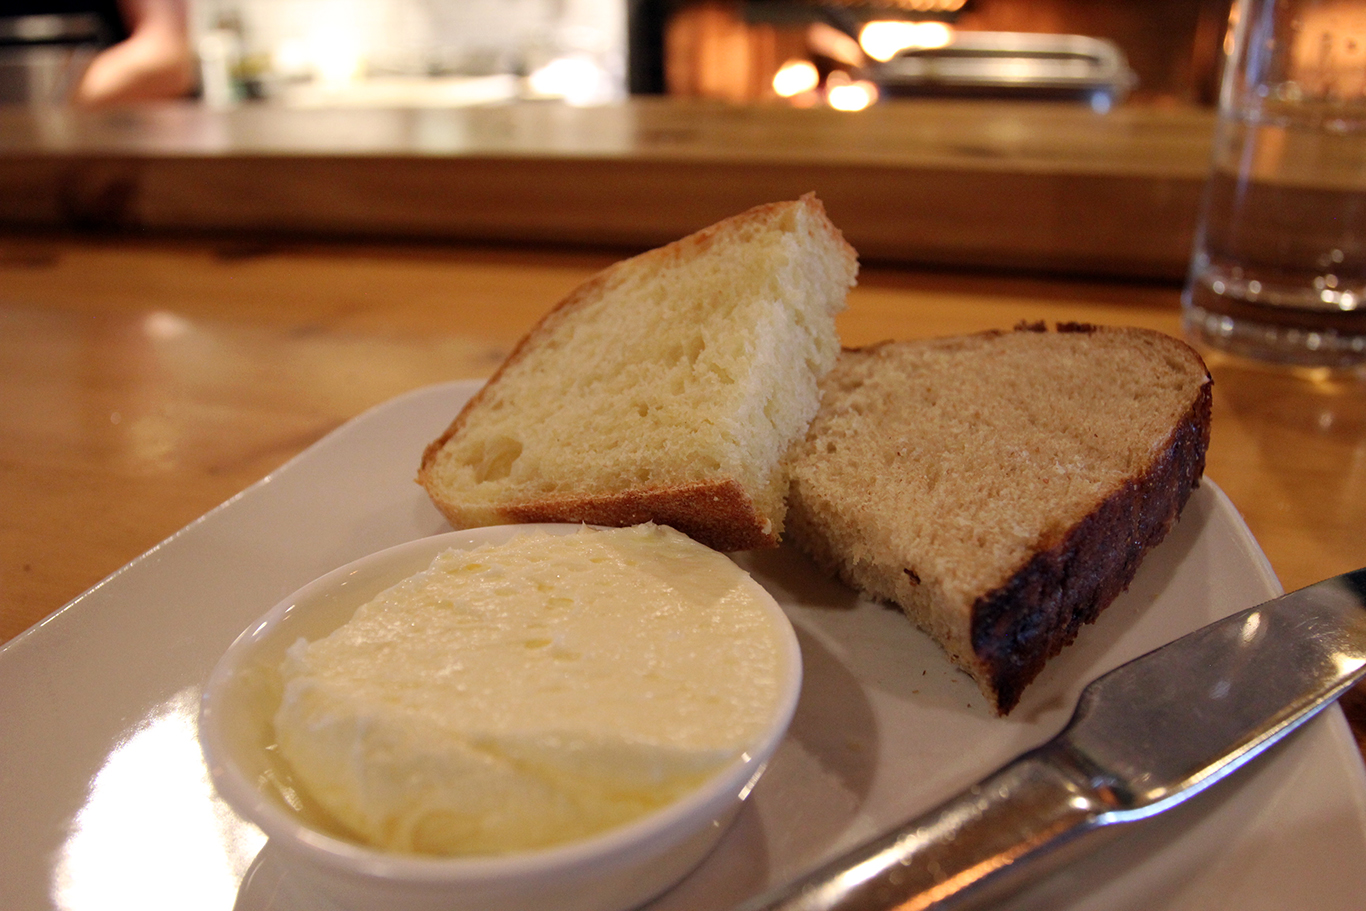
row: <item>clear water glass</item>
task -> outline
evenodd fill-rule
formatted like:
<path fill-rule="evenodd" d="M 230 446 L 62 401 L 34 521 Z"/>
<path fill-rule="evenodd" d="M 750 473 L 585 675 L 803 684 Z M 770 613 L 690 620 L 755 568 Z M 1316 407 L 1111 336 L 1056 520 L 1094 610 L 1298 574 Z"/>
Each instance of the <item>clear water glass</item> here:
<path fill-rule="evenodd" d="M 1346 367 L 1366 363 L 1366 3 L 1350 0 L 1243 0 L 1235 4 L 1230 23 L 1211 173 L 1206 189 L 1183 304 L 1183 325 L 1191 339 L 1215 349 L 1267 361 L 1314 366 Z"/>

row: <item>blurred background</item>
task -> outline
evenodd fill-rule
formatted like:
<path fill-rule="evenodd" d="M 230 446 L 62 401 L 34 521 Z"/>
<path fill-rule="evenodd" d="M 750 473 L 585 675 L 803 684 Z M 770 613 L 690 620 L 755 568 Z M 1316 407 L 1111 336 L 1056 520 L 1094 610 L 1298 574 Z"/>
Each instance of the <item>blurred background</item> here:
<path fill-rule="evenodd" d="M 194 71 L 185 92 L 214 107 L 267 100 L 293 106 L 465 106 L 532 98 L 558 98 L 577 105 L 609 104 L 633 93 L 855 109 L 894 97 L 936 95 L 1077 99 L 1104 109 L 1117 102 L 1212 105 L 1230 0 L 891 0 L 812 2 L 798 0 L 163 0 L 179 10 Z M 149 2 L 124 2 L 123 32 L 112 4 L 65 2 L 14 4 L 0 19 L 0 96 L 8 102 L 61 103 L 71 98 L 94 54 L 127 36 L 129 11 Z"/>

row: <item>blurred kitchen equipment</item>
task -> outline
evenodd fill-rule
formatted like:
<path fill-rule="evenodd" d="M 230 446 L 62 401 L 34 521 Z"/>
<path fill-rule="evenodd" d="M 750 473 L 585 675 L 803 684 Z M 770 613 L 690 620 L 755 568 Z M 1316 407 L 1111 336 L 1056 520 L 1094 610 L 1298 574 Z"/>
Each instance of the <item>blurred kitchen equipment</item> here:
<path fill-rule="evenodd" d="M 57 105 L 66 101 L 95 54 L 115 39 L 107 24 L 95 13 L 74 14 L 0 15 L 0 104 Z"/>
<path fill-rule="evenodd" d="M 1080 100 L 1105 108 L 1124 99 L 1136 82 L 1123 51 L 1111 41 L 1079 35 L 959 31 L 949 34 L 941 46 L 904 48 L 885 62 L 872 62 L 861 74 L 890 96 L 925 95 Z"/>
<path fill-rule="evenodd" d="M 1237 6 L 1229 35 L 1212 163 L 1184 299 L 1184 326 L 1193 339 L 1217 349 L 1270 361 L 1315 366 L 1344 366 L 1366 363 L 1366 106 L 1366 4 L 1336 0 L 1257 0 Z"/>

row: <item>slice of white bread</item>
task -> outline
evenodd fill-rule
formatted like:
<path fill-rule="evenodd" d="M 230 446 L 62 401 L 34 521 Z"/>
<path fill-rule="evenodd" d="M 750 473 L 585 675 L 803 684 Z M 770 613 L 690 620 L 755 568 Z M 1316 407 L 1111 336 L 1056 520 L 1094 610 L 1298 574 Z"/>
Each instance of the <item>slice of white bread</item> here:
<path fill-rule="evenodd" d="M 623 527 L 649 521 L 667 524 L 720 551 L 776 545 L 784 523 L 788 455 L 803 436 L 819 404 L 818 380 L 834 365 L 840 350 L 834 322 L 857 275 L 857 257 L 813 194 L 799 200 L 760 206 L 665 246 L 615 264 L 577 288 L 540 321 L 423 456 L 417 480 L 455 528 L 505 523 L 571 521 Z"/>
<path fill-rule="evenodd" d="M 1008 713 L 1043 666 L 1130 583 L 1144 554 L 1165 536 L 1203 472 L 1209 436 L 1212 379 L 1200 357 L 1182 342 L 1151 330 L 1061 324 L 1054 333 L 1035 323 L 1006 331 L 847 350 L 824 382 L 825 399 L 793 467 L 789 533 L 817 562 L 869 596 L 899 604 L 978 684 L 998 713 Z"/>

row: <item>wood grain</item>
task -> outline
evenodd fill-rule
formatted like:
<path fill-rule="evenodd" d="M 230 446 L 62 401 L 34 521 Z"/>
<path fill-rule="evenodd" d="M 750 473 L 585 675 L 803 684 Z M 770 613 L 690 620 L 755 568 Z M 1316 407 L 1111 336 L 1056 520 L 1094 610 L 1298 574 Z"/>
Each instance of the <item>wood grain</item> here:
<path fill-rule="evenodd" d="M 548 307 L 615 255 L 460 246 L 124 240 L 12 234 L 0 237 L 0 503 L 0 641 L 16 635 L 210 508 L 222 502 L 365 408 L 423 384 L 488 375 L 520 336 Z M 1213 357 L 1215 430 L 1206 473 L 1230 494 L 1288 590 L 1366 564 L 1366 378 L 1274 370 Z M 846 344 L 961 333 L 1040 319 L 1138 325 L 1178 334 L 1178 289 L 1175 285 L 1104 282 L 866 267 L 839 326 Z M 1366 729 L 1359 692 L 1345 703 L 1359 740 Z"/>
<path fill-rule="evenodd" d="M 131 232 L 201 231 L 450 240 L 653 246 L 753 205 L 815 191 L 865 259 L 933 265 L 976 265 L 1114 276 L 1180 278 L 1186 269 L 1201 188 L 1208 169 L 1212 114 L 1201 108 L 1122 107 L 1102 116 L 1079 104 L 901 101 L 854 113 L 771 105 L 742 106 L 643 99 L 594 109 L 528 103 L 476 109 L 294 110 L 255 105 L 221 112 L 182 104 L 104 112 L 0 110 L 0 225 L 93 228 Z"/>

